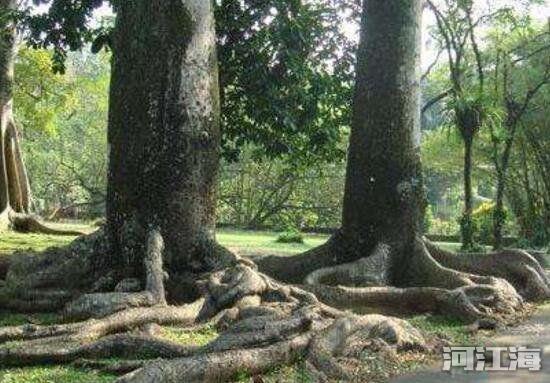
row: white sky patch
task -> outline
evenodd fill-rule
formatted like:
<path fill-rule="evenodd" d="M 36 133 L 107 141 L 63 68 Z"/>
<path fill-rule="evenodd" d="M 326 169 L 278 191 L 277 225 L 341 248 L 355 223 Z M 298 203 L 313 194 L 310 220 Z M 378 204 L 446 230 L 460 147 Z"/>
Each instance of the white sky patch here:
<path fill-rule="evenodd" d="M 437 48 L 429 36 L 428 30 L 434 26 L 436 22 L 433 13 L 425 8 L 423 16 L 423 35 L 422 58 L 422 68 L 425 69 L 435 60 L 438 52 Z M 493 9 L 504 6 L 511 6 L 517 9 L 525 9 L 527 2 L 526 0 L 487 0 L 484 2 L 479 0 L 478 4 L 483 4 L 484 8 Z M 547 0 L 543 4 L 537 5 L 531 5 L 530 13 L 533 18 L 539 21 L 544 21 L 550 19 L 550 6 Z M 359 27 L 356 23 L 350 22 L 345 22 L 341 27 L 343 32 L 351 39 L 357 41 L 359 37 Z M 94 20 L 99 20 L 104 17 L 113 15 L 112 7 L 105 2 L 101 7 L 95 10 L 94 15 Z M 42 5 L 36 9 L 37 13 L 47 12 L 48 6 Z M 477 12 L 485 12 L 478 8 Z"/>

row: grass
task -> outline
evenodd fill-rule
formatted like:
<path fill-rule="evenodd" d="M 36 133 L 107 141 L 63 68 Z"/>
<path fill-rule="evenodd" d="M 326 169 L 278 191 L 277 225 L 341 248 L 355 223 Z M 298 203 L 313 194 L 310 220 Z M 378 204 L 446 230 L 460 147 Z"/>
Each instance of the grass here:
<path fill-rule="evenodd" d="M 0 233 L 0 256 L 3 254 L 10 254 L 16 251 L 32 250 L 37 251 L 41 251 L 53 246 L 62 246 L 67 244 L 74 240 L 75 236 L 59 236 L 36 234 L 27 234 L 11 232 Z"/>
<path fill-rule="evenodd" d="M 249 231 L 229 229 L 220 229 L 217 234 L 218 241 L 223 245 L 243 255 L 254 254 L 274 254 L 291 256 L 308 250 L 322 244 L 328 239 L 328 235 L 314 234 L 303 234 L 304 243 L 281 243 L 276 241 L 280 233 L 264 231 Z M 109 383 L 115 380 L 114 376 L 95 372 L 69 366 L 41 366 L 36 367 L 9 369 L 0 369 L 0 383 Z M 397 372 L 412 371 L 427 362 L 426 355 L 415 353 L 401 355 L 399 359 L 382 360 L 366 353 L 361 361 L 361 370 L 371 382 L 384 382 L 389 375 Z M 56 236 L 7 232 L 0 234 L 0 256 L 23 250 L 41 251 L 51 246 L 62 246 L 73 240 L 74 236 Z M 465 333 L 461 324 L 449 318 L 433 316 L 417 316 L 410 319 L 412 323 L 429 335 L 445 337 L 451 344 L 473 344 L 474 339 Z M 183 344 L 204 345 L 216 337 L 218 333 L 212 328 L 204 328 L 192 331 L 176 327 L 163 327 L 161 336 L 166 339 Z M 308 383 L 313 381 L 307 374 L 301 361 L 292 366 L 284 366 L 273 370 L 261 377 L 267 383 L 297 382 Z M 0 326 L 20 325 L 25 323 L 46 324 L 54 323 L 60 319 L 57 315 L 48 313 L 32 315 L 12 313 L 4 313 L 0 311 Z M 62 228 L 89 232 L 93 230 L 91 225 L 55 225 Z M 244 371 L 234 378 L 236 382 L 250 382 L 250 376 Z M 461 244 L 447 243 L 438 244 L 449 250 L 457 250 Z"/>
<path fill-rule="evenodd" d="M 477 335 L 481 333 L 469 333 L 464 330 L 464 323 L 463 323 L 455 318 L 438 315 L 418 315 L 407 319 L 411 324 L 420 330 L 429 337 L 438 337 L 447 341 L 452 345 L 458 346 L 463 345 L 470 345 L 475 344 L 479 339 Z"/>
<path fill-rule="evenodd" d="M 0 370 L 0 383 L 111 383 L 117 378 L 111 375 L 76 369 L 71 367 L 59 366 L 41 366 L 36 367 L 9 369 Z"/>
<path fill-rule="evenodd" d="M 286 243 L 276 242 L 280 233 L 264 231 L 249 231 L 229 229 L 220 229 L 217 234 L 218 241 L 223 245 L 243 254 L 257 254 L 261 253 L 268 254 L 273 254 L 292 255 L 300 253 L 322 244 L 328 239 L 328 235 L 318 234 L 304 234 L 304 239 L 303 243 Z"/>

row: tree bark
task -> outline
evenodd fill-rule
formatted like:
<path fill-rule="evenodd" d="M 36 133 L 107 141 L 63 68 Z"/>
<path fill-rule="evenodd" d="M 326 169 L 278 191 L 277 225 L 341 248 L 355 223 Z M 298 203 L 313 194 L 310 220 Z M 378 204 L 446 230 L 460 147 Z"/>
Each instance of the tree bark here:
<path fill-rule="evenodd" d="M 402 276 L 416 236 L 421 232 L 421 223 L 425 204 L 420 159 L 420 119 L 419 72 L 422 5 L 420 1 L 365 1 L 364 5 L 361 38 L 358 56 L 356 86 L 353 107 L 353 118 L 348 157 L 342 223 L 339 242 L 344 244 L 344 250 L 336 252 L 335 264 L 359 259 L 372 252 L 379 243 L 391 243 L 397 251 L 393 252 L 394 260 L 390 278 L 392 282 L 402 283 Z"/>
<path fill-rule="evenodd" d="M 0 39 L 0 230 L 6 229 L 9 223 L 9 213 L 13 211 L 17 213 L 28 213 L 30 208 L 30 186 L 25 166 L 22 157 L 19 141 L 19 133 L 16 126 L 13 115 L 14 60 L 16 52 L 15 42 L 16 34 L 14 21 L 9 17 L 9 13 L 15 10 L 17 6 L 17 2 L 13 0 L 0 0 L 0 10 L 2 17 L 0 28 L 2 35 Z"/>
<path fill-rule="evenodd" d="M 497 177 L 497 189 L 496 194 L 495 205 L 493 215 L 493 249 L 498 250 L 502 249 L 503 245 L 503 231 L 505 220 L 504 199 L 506 176 L 505 170 L 502 170 Z"/>
<path fill-rule="evenodd" d="M 199 0 L 178 1 L 174 0 L 132 1 L 117 5 L 117 19 L 114 34 L 114 57 L 112 65 L 108 140 L 110 153 L 107 205 L 107 231 L 112 257 L 109 262 L 128 273 L 140 274 L 143 266 L 145 234 L 150 227 L 159 228 L 165 243 L 164 266 L 170 276 L 188 272 L 204 271 L 209 267 L 205 259 L 213 251 L 215 215 L 216 179 L 218 171 L 220 133 L 219 128 L 219 98 L 214 26 L 211 2 Z"/>
<path fill-rule="evenodd" d="M 461 219 L 461 232 L 463 249 L 472 249 L 474 245 L 474 230 L 472 212 L 473 214 L 472 173 L 472 158 L 473 136 L 465 135 L 464 140 L 464 166 L 463 170 L 464 194 L 464 210 Z"/>

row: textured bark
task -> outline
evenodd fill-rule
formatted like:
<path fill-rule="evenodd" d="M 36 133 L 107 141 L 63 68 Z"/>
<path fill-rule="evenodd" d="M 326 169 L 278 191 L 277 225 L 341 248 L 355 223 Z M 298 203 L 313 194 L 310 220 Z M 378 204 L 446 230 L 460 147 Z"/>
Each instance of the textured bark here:
<path fill-rule="evenodd" d="M 305 276 L 318 269 L 355 261 L 370 255 L 379 244 L 389 244 L 393 250 L 386 265 L 388 282 L 395 284 L 404 284 L 407 277 L 407 267 L 411 261 L 415 238 L 420 232 L 425 203 L 419 151 L 420 139 L 419 74 L 422 1 L 367 1 L 363 3 L 363 16 L 361 38 L 359 46 L 352 126 L 348 158 L 342 222 L 342 227 L 327 245 L 287 261 L 286 272 L 278 266 L 283 264 L 281 258 L 271 257 L 257 261 L 259 269 L 286 281 L 301 282 Z"/>
<path fill-rule="evenodd" d="M 352 250 L 352 258 L 356 259 L 370 253 L 378 243 L 400 243 L 404 245 L 403 251 L 394 253 L 394 257 L 406 257 L 406 248 L 413 243 L 416 234 L 420 231 L 424 202 L 419 152 L 420 138 L 419 75 L 422 3 L 418 1 L 394 1 L 364 1 L 362 30 L 358 56 L 356 85 L 348 160 L 342 224 L 342 233 L 345 244 L 345 252 Z M 396 282 L 400 281 L 403 270 L 398 267 L 392 271 L 391 279 Z M 396 259 L 395 266 L 407 263 L 405 259 Z"/>
<path fill-rule="evenodd" d="M 526 299 L 533 300 L 548 296 L 548 282 L 540 272 L 540 266 L 521 261 L 514 270 L 476 269 L 476 261 L 469 267 L 463 265 L 456 270 L 450 265 L 440 263 L 438 249 L 427 248 L 421 236 L 421 222 L 425 203 L 419 154 L 419 133 L 418 80 L 421 1 L 364 1 L 362 31 L 358 57 L 356 86 L 346 182 L 342 227 L 327 244 L 293 258 L 272 256 L 256 260 L 260 270 L 283 281 L 298 283 L 359 286 L 389 285 L 408 288 L 427 287 L 445 289 L 441 296 L 433 299 L 451 306 L 453 301 L 447 297 L 462 297 L 455 310 L 448 308 L 449 312 L 465 312 L 461 306 L 474 308 L 472 317 L 501 312 L 506 315 L 522 310 L 522 299 L 513 287 L 517 287 Z M 480 125 L 481 114 L 474 106 L 456 112 L 465 138 L 474 136 Z M 469 184 L 471 177 L 471 166 L 466 166 L 465 180 Z M 471 152 L 467 151 L 465 158 L 466 165 L 471 165 Z M 530 282 L 528 275 L 536 277 L 537 282 Z M 484 305 L 490 306 L 491 310 L 485 310 Z"/>
<path fill-rule="evenodd" d="M 207 258 L 223 257 L 214 244 L 215 195 L 220 136 L 218 120 L 219 110 L 214 24 L 211 2 L 195 0 L 156 0 L 150 1 L 140 0 L 117 4 L 117 19 L 114 34 L 114 55 L 112 67 L 108 138 L 110 154 L 107 206 L 107 231 L 112 259 L 106 261 L 124 270 L 125 276 L 143 276 L 144 237 L 149 227 L 159 228 L 165 243 L 164 265 L 171 278 L 187 273 L 204 272 L 212 267 Z"/>
<path fill-rule="evenodd" d="M 74 231 L 57 230 L 49 227 L 42 223 L 38 217 L 29 214 L 31 209 L 31 192 L 29 180 L 20 145 L 20 135 L 13 114 L 14 63 L 16 52 L 16 32 L 15 23 L 12 19 L 10 13 L 17 9 L 17 0 L 0 0 L 0 11 L 1 15 L 0 26 L 0 156 L 0 231 L 11 228 L 19 231 L 58 235 L 81 235 L 82 233 Z"/>
<path fill-rule="evenodd" d="M 461 231 L 462 245 L 464 249 L 469 250 L 473 249 L 475 244 L 474 241 L 474 230 L 472 213 L 473 213 L 472 177 L 472 158 L 473 136 L 469 133 L 467 134 L 463 134 L 464 146 L 464 162 L 463 171 L 464 193 L 464 209 L 461 221 Z M 460 131 L 468 130 L 470 127 L 464 127 Z"/>
<path fill-rule="evenodd" d="M 30 192 L 29 183 L 19 144 L 19 134 L 13 116 L 14 59 L 16 54 L 15 43 L 15 24 L 7 15 L 17 7 L 17 2 L 13 0 L 1 0 L 0 5 L 0 11 L 3 15 L 0 27 L 2 34 L 0 38 L 0 230 L 7 228 L 9 221 L 8 213 L 12 210 L 21 213 L 28 213 L 30 205 Z"/>

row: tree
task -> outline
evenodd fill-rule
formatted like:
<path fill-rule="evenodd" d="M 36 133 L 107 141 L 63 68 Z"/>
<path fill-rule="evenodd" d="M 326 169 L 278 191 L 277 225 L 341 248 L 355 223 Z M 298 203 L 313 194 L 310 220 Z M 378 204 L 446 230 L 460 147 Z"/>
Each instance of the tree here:
<path fill-rule="evenodd" d="M 424 199 L 419 152 L 418 80 L 415 68 L 408 63 L 418 62 L 418 33 L 414 23 L 398 23 L 403 20 L 410 20 L 412 9 L 403 5 L 403 11 L 395 9 L 397 2 L 383 6 L 377 3 L 370 8 L 367 1 L 365 14 L 371 17 L 363 30 L 358 58 L 357 77 L 343 211 L 342 228 L 325 245 L 299 256 L 288 258 L 272 256 L 256 261 L 261 270 L 282 280 L 299 284 L 303 279 L 312 284 L 357 285 L 435 286 L 454 289 L 459 286 L 480 284 L 471 291 L 488 288 L 498 297 L 503 291 L 497 280 L 463 273 L 479 273 L 509 279 L 524 296 L 541 297 L 548 295 L 548 283 L 539 264 L 526 253 L 511 251 L 483 256 L 477 254 L 470 257 L 457 256 L 439 249 L 421 238 Z M 522 278 L 527 285 L 518 284 L 519 276 L 531 273 L 520 266 L 524 261 L 535 267 L 537 276 Z M 541 284 L 530 284 L 541 277 L 546 281 Z M 388 288 L 387 296 L 391 295 L 392 288 Z"/>
<path fill-rule="evenodd" d="M 511 30 L 505 41 L 497 41 L 497 48 L 494 72 L 494 95 L 504 116 L 501 124 L 496 123 L 490 124 L 490 130 L 492 146 L 492 157 L 497 177 L 497 185 L 493 223 L 493 249 L 500 249 L 503 245 L 503 227 L 506 219 L 504 205 L 504 200 L 512 151 L 520 124 L 536 96 L 550 80 L 550 63 L 547 57 L 539 58 L 548 52 L 548 34 L 547 27 L 540 33 L 532 33 L 532 26 L 519 24 L 518 30 Z M 504 39 L 498 35 L 497 39 Z"/>
<path fill-rule="evenodd" d="M 15 11 L 16 1 L 6 0 L 0 3 L 0 28 L 2 34 L 0 44 L 0 101 L 1 105 L 0 144 L 0 229 L 7 226 L 13 213 L 28 213 L 30 209 L 30 188 L 25 166 L 22 158 L 19 140 L 19 134 L 13 116 L 13 76 L 15 49 L 15 26 L 11 15 Z"/>
<path fill-rule="evenodd" d="M 474 21 L 474 1 L 446 1 L 444 11 L 434 1 L 428 1 L 428 5 L 435 15 L 437 23 L 437 28 L 442 48 L 447 54 L 451 89 L 442 93 L 443 97 L 451 96 L 450 108 L 454 114 L 455 124 L 461 135 L 464 145 L 464 164 L 463 169 L 464 191 L 464 210 L 460 223 L 463 246 L 464 250 L 472 251 L 475 247 L 474 239 L 475 229 L 472 217 L 473 208 L 472 177 L 472 154 L 474 139 L 483 125 L 486 112 L 484 102 L 485 81 L 484 62 L 476 38 L 477 27 L 488 20 L 493 15 L 482 15 Z M 436 101 L 442 98 L 436 97 Z M 500 13 L 504 9 L 499 9 Z M 474 82 L 470 79 L 474 77 Z"/>
<path fill-rule="evenodd" d="M 477 276 L 444 268 L 432 258 L 419 235 L 422 203 L 418 146 L 414 134 L 419 126 L 417 66 L 419 51 L 422 1 L 397 0 L 364 2 L 362 42 L 359 56 L 352 140 L 346 192 L 364 194 L 378 200 L 388 212 L 386 222 L 379 206 L 369 215 L 345 213 L 343 232 L 323 248 L 297 258 L 288 258 L 286 268 L 291 276 L 310 267 L 305 285 L 284 284 L 256 270 L 255 265 L 217 246 L 211 230 L 213 223 L 212 205 L 219 147 L 215 41 L 212 3 L 199 0 L 139 0 L 117 4 L 109 125 L 110 167 L 107 232 L 82 238 L 65 249 L 53 250 L 35 259 L 20 259 L 11 266 L 0 298 L 5 307 L 24 307 L 32 297 L 33 308 L 65 305 L 65 314 L 101 318 L 66 325 L 0 328 L 0 341 L 24 340 L 1 347 L 0 360 L 4 366 L 51 362 L 69 362 L 78 358 L 136 356 L 137 350 L 146 349 L 148 357 L 169 359 L 131 365 L 136 370 L 120 378 L 118 382 L 170 382 L 184 378 L 189 382 L 227 381 L 242 369 L 255 374 L 305 357 L 309 373 L 320 380 L 351 380 L 351 376 L 335 357 L 351 353 L 357 339 L 363 349 L 374 336 L 403 349 L 425 347 L 422 335 L 404 320 L 378 315 L 355 315 L 326 305 L 412 311 L 450 313 L 466 320 L 513 317 L 523 305 L 514 288 L 503 279 Z M 223 333 L 205 347 L 184 348 L 157 338 L 123 332 L 151 323 L 193 325 L 197 323 L 217 326 Z M 354 265 L 361 274 L 352 275 L 359 284 L 399 282 L 422 287 L 327 287 L 327 278 L 350 268 L 350 264 L 324 269 L 322 265 L 355 257 L 363 249 L 348 240 L 363 240 L 363 248 L 374 253 Z M 526 297 L 548 296 L 547 280 L 538 263 L 527 254 L 515 252 L 498 256 L 522 259 L 530 269 L 539 282 L 526 286 L 517 281 Z M 346 209 L 361 208 L 350 203 L 365 203 L 366 197 L 346 196 Z M 331 252 L 338 242 L 349 245 L 349 251 Z M 166 305 L 187 298 L 195 301 L 179 306 Z M 461 259 L 439 252 L 440 257 L 456 262 Z M 378 150 L 365 157 L 365 145 Z M 360 177 L 367 174 L 371 184 L 361 183 Z M 364 106 L 381 106 L 365 114 Z M 361 161 L 367 159 L 375 161 L 377 168 Z M 484 268 L 482 262 L 471 262 L 472 267 Z M 405 208 L 404 218 L 396 216 L 400 208 Z M 391 224 L 400 225 L 401 235 Z M 165 284 L 165 270 L 171 282 Z M 372 235 L 370 245 L 365 234 Z"/>
<path fill-rule="evenodd" d="M 31 211 L 31 193 L 29 180 L 20 145 L 20 135 L 13 114 L 14 63 L 16 52 L 16 21 L 15 14 L 17 10 L 17 1 L 3 0 L 0 3 L 0 106 L 1 110 L 0 121 L 0 232 L 10 227 L 23 231 L 31 231 L 52 234 L 81 234 L 80 232 L 57 230 L 44 225 L 36 217 L 29 215 Z"/>

